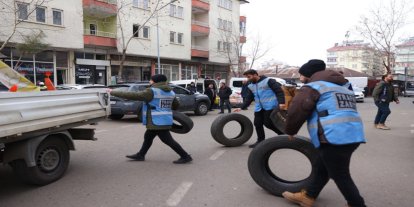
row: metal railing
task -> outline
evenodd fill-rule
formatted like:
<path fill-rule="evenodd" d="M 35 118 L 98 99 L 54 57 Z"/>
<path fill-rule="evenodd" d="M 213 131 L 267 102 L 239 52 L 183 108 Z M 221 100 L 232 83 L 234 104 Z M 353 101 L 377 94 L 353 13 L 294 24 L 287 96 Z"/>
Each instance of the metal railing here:
<path fill-rule="evenodd" d="M 191 49 L 203 51 L 209 51 L 209 49 L 205 47 L 194 45 L 193 46 L 192 44 Z"/>
<path fill-rule="evenodd" d="M 195 20 L 192 20 L 192 24 L 193 24 L 205 27 L 209 27 L 209 23 L 208 22 L 204 22 Z"/>
<path fill-rule="evenodd" d="M 84 34 L 87 35 L 96 36 L 103 37 L 112 38 L 116 38 L 116 34 L 108 32 L 101 31 L 97 30 L 84 29 Z"/>
<path fill-rule="evenodd" d="M 98 1 L 110 4 L 117 5 L 117 0 L 96 0 Z"/>

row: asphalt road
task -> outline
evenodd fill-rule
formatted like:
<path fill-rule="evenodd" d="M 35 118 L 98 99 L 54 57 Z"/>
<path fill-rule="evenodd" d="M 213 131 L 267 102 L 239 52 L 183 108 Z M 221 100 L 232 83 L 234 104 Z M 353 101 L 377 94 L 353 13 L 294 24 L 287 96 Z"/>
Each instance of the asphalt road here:
<path fill-rule="evenodd" d="M 77 150 L 71 153 L 71 162 L 67 173 L 61 180 L 43 187 L 27 186 L 14 177 L 10 168 L 6 166 L 0 166 L 0 207 L 71 206 L 77 207 L 120 206 L 136 206 L 159 207 L 167 206 L 196 207 L 210 206 L 215 207 L 286 207 L 295 206 L 278 197 L 273 196 L 267 193 L 254 183 L 247 170 L 247 159 L 251 150 L 246 145 L 235 148 L 224 148 L 213 140 L 210 134 L 210 126 L 217 112 L 201 117 L 192 116 L 195 124 L 193 131 L 185 135 L 172 134 L 194 158 L 194 163 L 186 165 L 175 165 L 171 162 L 179 157 L 157 139 L 148 154 L 146 162 L 134 162 L 126 160 L 125 155 L 135 153 L 141 145 L 144 129 L 133 117 L 118 121 L 105 121 L 96 126 L 98 141 L 79 141 L 75 142 Z M 385 131 L 373 128 L 373 119 L 376 109 L 370 97 L 357 106 L 363 117 L 368 143 L 361 146 L 354 155 L 351 168 L 353 177 L 366 200 L 368 206 L 382 207 L 389 206 L 409 207 L 414 204 L 414 164 L 413 160 L 414 138 L 413 99 L 405 98 L 400 105 L 392 104 L 392 113 L 387 123 L 393 130 Z M 271 158 L 273 167 L 277 168 L 278 175 L 288 179 L 299 179 L 309 173 L 309 165 L 304 157 L 293 151 L 285 150 Z M 332 181 L 331 181 L 322 192 L 316 206 L 345 206 L 346 202 Z M 230 123 L 229 133 L 236 133 L 238 126 Z M 252 118 L 254 112 L 250 110 L 241 112 Z M 304 127 L 299 134 L 308 136 Z M 267 138 L 276 135 L 267 131 Z M 256 134 L 248 143 L 253 143 Z"/>

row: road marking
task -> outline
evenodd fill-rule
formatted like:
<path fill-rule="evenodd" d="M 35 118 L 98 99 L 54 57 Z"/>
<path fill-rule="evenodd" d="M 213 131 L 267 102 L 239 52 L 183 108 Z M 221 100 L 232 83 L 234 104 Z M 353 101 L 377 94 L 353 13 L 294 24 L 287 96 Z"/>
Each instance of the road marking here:
<path fill-rule="evenodd" d="M 216 160 L 226 152 L 226 150 L 220 150 L 216 152 L 209 158 L 209 159 L 213 161 Z"/>
<path fill-rule="evenodd" d="M 183 182 L 170 196 L 166 202 L 168 206 L 177 206 L 181 201 L 184 197 L 193 184 L 192 182 Z"/>
<path fill-rule="evenodd" d="M 134 125 L 130 124 L 132 125 L 127 125 L 120 127 L 123 128 L 127 128 L 137 126 L 135 125 Z"/>
<path fill-rule="evenodd" d="M 95 131 L 95 133 L 101 133 L 109 131 L 107 130 L 99 130 Z"/>

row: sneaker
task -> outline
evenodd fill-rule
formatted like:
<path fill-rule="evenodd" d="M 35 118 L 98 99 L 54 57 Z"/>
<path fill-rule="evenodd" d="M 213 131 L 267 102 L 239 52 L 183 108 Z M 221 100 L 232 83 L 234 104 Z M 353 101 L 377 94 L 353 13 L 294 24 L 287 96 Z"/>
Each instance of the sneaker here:
<path fill-rule="evenodd" d="M 224 112 L 220 112 L 217 114 L 224 114 Z"/>
<path fill-rule="evenodd" d="M 297 204 L 301 206 L 302 207 L 312 207 L 315 201 L 316 200 L 312 198 L 307 195 L 306 196 L 306 191 L 302 190 L 301 192 L 293 193 L 285 191 L 282 195 L 285 199 L 289 201 Z"/>
<path fill-rule="evenodd" d="M 145 161 L 145 156 L 142 155 L 138 153 L 131 155 L 127 155 L 126 157 L 135 161 Z"/>
<path fill-rule="evenodd" d="M 182 157 L 179 159 L 175 161 L 172 162 L 175 164 L 185 164 L 190 162 L 194 160 L 192 158 L 189 154 L 187 157 Z"/>
<path fill-rule="evenodd" d="M 379 129 L 386 130 L 390 130 L 390 128 L 384 124 L 378 124 L 377 128 Z"/>

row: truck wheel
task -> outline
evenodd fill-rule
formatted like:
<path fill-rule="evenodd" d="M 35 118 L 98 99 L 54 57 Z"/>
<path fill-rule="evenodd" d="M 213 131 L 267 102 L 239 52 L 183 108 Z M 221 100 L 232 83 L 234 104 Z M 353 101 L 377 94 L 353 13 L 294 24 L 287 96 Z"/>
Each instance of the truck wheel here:
<path fill-rule="evenodd" d="M 195 110 L 195 114 L 200 116 L 204 116 L 205 115 L 208 113 L 208 104 L 204 102 L 200 102 L 200 104 L 199 102 Z"/>
<path fill-rule="evenodd" d="M 69 149 L 65 141 L 58 137 L 51 136 L 41 142 L 36 151 L 36 167 L 27 167 L 25 160 L 17 160 L 12 162 L 11 165 L 15 173 L 25 182 L 29 184 L 38 185 L 46 185 L 55 181 L 61 178 L 64 174 L 68 166 L 70 158 Z"/>
<path fill-rule="evenodd" d="M 109 116 L 110 119 L 115 120 L 119 120 L 123 118 L 124 116 L 125 115 L 117 114 L 113 114 Z"/>
<path fill-rule="evenodd" d="M 317 152 L 311 142 L 306 138 L 298 136 L 293 140 L 289 140 L 287 135 L 281 135 L 266 140 L 257 145 L 250 153 L 248 161 L 248 169 L 253 180 L 261 187 L 270 193 L 277 196 L 282 196 L 282 193 L 286 191 L 293 192 L 297 192 L 306 188 L 315 177 L 315 166 L 318 158 Z M 282 149 L 290 149 L 299 151 L 307 157 L 312 165 L 312 169 L 310 175 L 305 179 L 298 181 L 287 181 L 277 176 L 271 169 L 269 165 L 269 160 L 273 152 Z"/>
<path fill-rule="evenodd" d="M 231 114 L 222 115 L 215 119 L 211 126 L 211 134 L 216 141 L 221 144 L 228 147 L 233 147 L 240 146 L 247 142 L 251 137 L 253 133 L 253 125 L 249 118 L 243 115 L 235 113 Z M 241 126 L 241 132 L 234 138 L 229 138 L 225 136 L 224 132 L 224 128 L 227 123 L 232 122 L 230 121 L 234 121 L 238 122 Z"/>
<path fill-rule="evenodd" d="M 174 122 L 172 127 L 170 131 L 176 133 L 181 134 L 185 134 L 191 131 L 194 125 L 194 124 L 190 117 L 182 113 L 177 111 L 173 111 L 173 116 Z"/>

